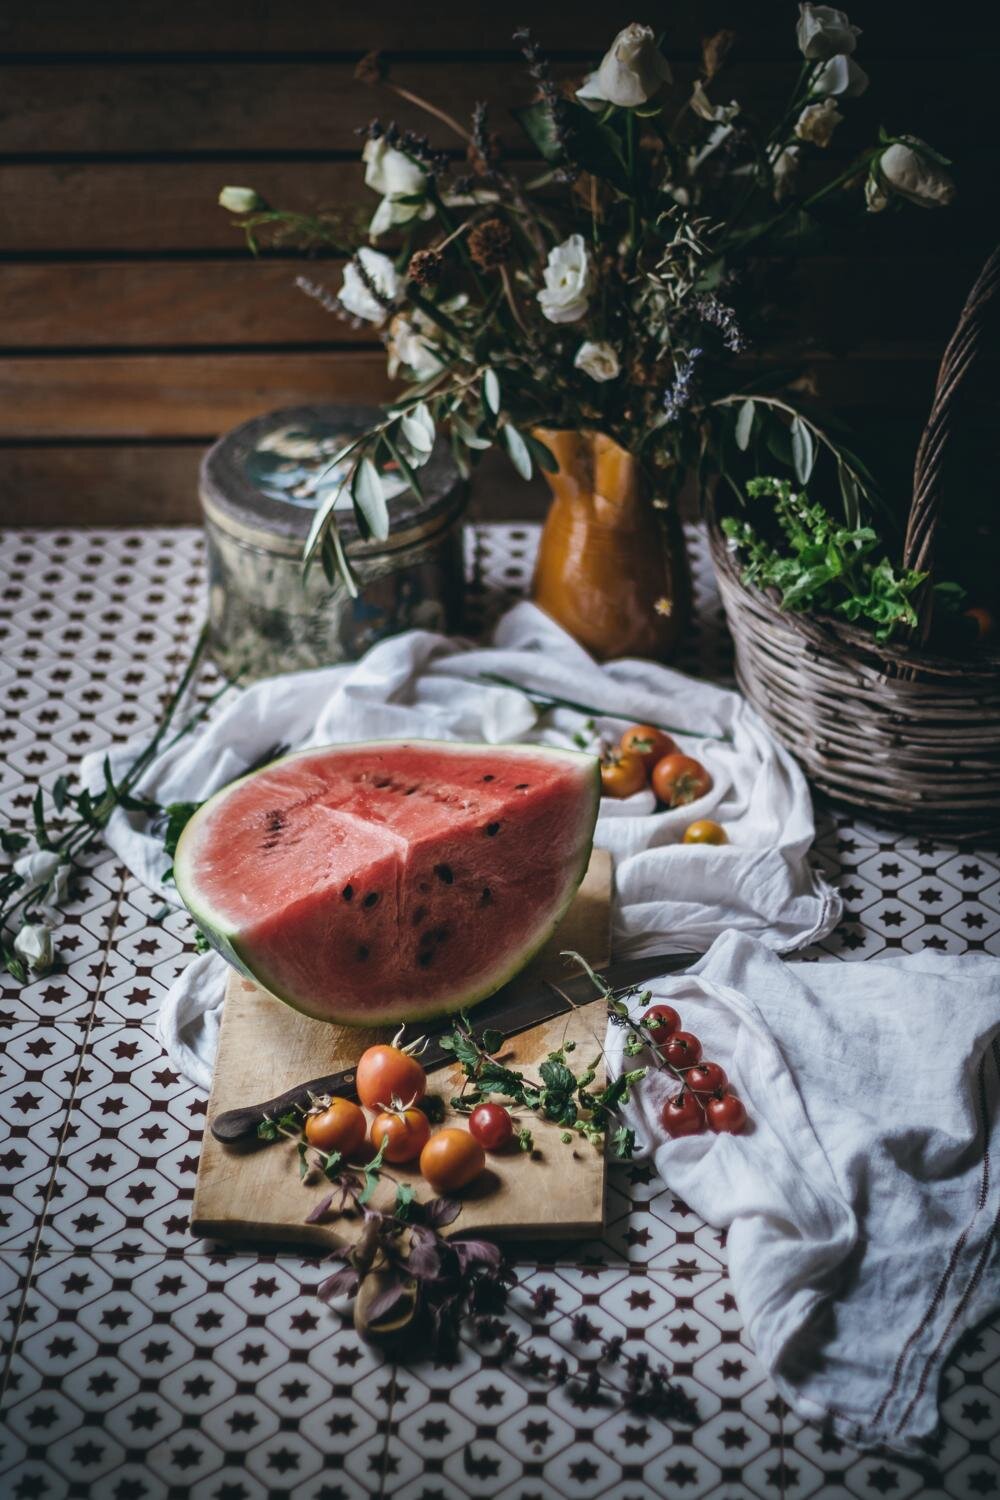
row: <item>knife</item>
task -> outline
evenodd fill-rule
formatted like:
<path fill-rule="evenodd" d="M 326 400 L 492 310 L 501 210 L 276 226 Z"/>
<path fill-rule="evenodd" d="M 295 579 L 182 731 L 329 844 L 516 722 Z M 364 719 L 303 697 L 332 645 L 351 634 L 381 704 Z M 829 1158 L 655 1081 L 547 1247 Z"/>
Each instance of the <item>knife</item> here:
<path fill-rule="evenodd" d="M 546 978 L 515 978 L 474 1009 L 474 1022 L 477 1030 L 488 1028 L 498 1031 L 505 1040 L 599 998 L 592 979 L 586 973 L 574 975 L 558 984 Z M 355 1066 L 302 1083 L 264 1102 L 221 1112 L 209 1123 L 214 1139 L 228 1145 L 255 1139 L 258 1127 L 265 1116 L 275 1118 L 295 1107 L 305 1111 L 312 1105 L 310 1095 L 338 1095 L 350 1099 L 357 1099 Z M 614 962 L 598 970 L 606 983 L 614 990 L 626 990 L 667 973 L 684 969 L 703 955 L 692 951 L 648 956 Z M 424 1033 L 430 1039 L 419 1059 L 426 1073 L 454 1063 L 454 1054 L 434 1039 L 449 1030 L 457 1017 L 451 1015 L 431 1024 Z"/>

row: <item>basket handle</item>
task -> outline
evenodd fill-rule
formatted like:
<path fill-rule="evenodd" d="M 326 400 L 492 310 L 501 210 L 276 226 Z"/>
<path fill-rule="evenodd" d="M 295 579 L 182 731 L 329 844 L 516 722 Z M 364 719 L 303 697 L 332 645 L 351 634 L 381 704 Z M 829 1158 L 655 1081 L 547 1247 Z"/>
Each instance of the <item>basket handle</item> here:
<path fill-rule="evenodd" d="M 1000 287 L 1000 249 L 999 245 L 989 258 L 966 299 L 956 328 L 942 356 L 930 413 L 917 450 L 914 473 L 913 495 L 903 547 L 903 566 L 921 571 L 929 571 L 933 560 L 934 540 L 942 503 L 945 457 L 956 402 L 961 388 L 977 356 L 985 334 L 988 306 Z M 933 596 L 932 588 L 924 587 L 920 603 L 920 636 L 925 637 L 929 627 Z"/>

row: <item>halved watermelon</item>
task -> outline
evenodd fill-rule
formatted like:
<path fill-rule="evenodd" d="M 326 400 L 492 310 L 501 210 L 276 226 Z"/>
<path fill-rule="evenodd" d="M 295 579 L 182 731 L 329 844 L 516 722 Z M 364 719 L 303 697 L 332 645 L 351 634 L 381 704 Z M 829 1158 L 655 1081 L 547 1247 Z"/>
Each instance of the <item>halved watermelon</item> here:
<path fill-rule="evenodd" d="M 593 756 L 545 747 L 422 741 L 380 741 L 329 746 L 293 754 L 222 789 L 192 817 L 178 844 L 173 872 L 180 895 L 211 943 L 235 966 L 291 1005 L 316 1018 L 353 1024 L 416 1020 L 474 1004 L 508 981 L 546 940 L 567 908 L 587 868 L 600 796 L 599 766 Z"/>

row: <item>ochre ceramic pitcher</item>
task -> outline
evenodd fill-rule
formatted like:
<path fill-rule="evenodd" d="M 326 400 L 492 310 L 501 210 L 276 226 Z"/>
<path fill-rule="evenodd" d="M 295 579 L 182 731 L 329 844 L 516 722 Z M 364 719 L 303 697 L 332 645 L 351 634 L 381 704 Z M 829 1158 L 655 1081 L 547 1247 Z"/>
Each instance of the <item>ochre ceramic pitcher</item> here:
<path fill-rule="evenodd" d="M 663 660 L 674 653 L 686 623 L 690 602 L 690 581 L 681 527 L 672 506 L 666 510 L 654 508 L 648 477 L 634 458 L 610 437 L 594 430 L 539 429 L 534 434 L 558 458 L 559 472 L 546 474 L 553 497 L 540 542 L 532 593 L 534 601 L 600 660 L 629 655 Z"/>

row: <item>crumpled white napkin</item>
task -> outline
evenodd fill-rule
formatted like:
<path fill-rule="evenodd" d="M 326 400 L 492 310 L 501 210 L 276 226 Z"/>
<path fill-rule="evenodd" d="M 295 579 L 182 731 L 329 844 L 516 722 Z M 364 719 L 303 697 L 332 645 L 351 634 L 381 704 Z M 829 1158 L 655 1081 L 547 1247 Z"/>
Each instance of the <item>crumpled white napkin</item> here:
<path fill-rule="evenodd" d="M 746 934 L 728 933 L 688 972 L 649 985 L 656 999 L 669 1001 L 712 1058 L 725 1068 L 751 1119 L 744 1134 L 667 1139 L 657 1115 L 676 1086 L 663 1071 L 649 1071 L 624 1112 L 665 1183 L 710 1223 L 727 1231 L 729 1275 L 750 1340 L 785 1400 L 807 1421 L 829 1420 L 848 1441 L 908 1450 L 936 1427 L 940 1366 L 959 1336 L 1000 1302 L 997 1272 L 1000 1174 L 990 1167 L 990 1138 L 1000 1131 L 1000 960 L 981 955 L 958 957 L 927 953 L 859 964 L 784 962 Z M 623 1054 L 624 1029 L 608 1026 L 608 1073 L 643 1063 Z"/>
<path fill-rule="evenodd" d="M 840 899 L 807 863 L 814 830 L 809 792 L 802 773 L 739 695 L 650 662 L 629 659 L 599 666 L 572 638 L 534 606 L 521 602 L 499 622 L 492 645 L 479 648 L 430 632 L 414 631 L 380 642 L 360 662 L 260 681 L 239 694 L 204 727 L 158 757 L 141 780 L 141 793 L 161 803 L 201 800 L 277 750 L 362 739 L 419 737 L 497 742 L 519 740 L 572 745 L 587 716 L 562 709 L 540 716 L 524 693 L 478 680 L 486 672 L 625 715 L 630 720 L 676 725 L 688 731 L 680 746 L 706 764 L 715 782 L 707 797 L 688 807 L 657 813 L 650 790 L 619 802 L 603 800 L 595 843 L 612 851 L 615 864 L 614 942 L 617 956 L 662 950 L 705 950 L 722 930 L 738 927 L 781 951 L 802 947 L 830 930 L 840 917 Z M 158 1035 L 178 1068 L 204 1088 L 210 1083 L 217 1031 L 206 1020 L 222 1001 L 226 971 L 222 959 L 211 958 L 190 967 L 174 986 L 159 1015 Z M 107 842 L 138 879 L 176 903 L 176 891 L 161 881 L 168 862 L 140 816 L 118 810 L 107 827 Z M 725 824 L 732 843 L 726 847 L 685 847 L 679 841 L 688 822 L 707 815 Z M 123 772 L 141 747 L 133 742 L 110 755 L 113 774 Z M 94 754 L 82 766 L 83 783 L 100 784 L 102 754 Z M 617 739 L 625 725 L 598 718 L 596 725 Z M 704 736 L 727 732 L 733 740 L 725 745 Z"/>

